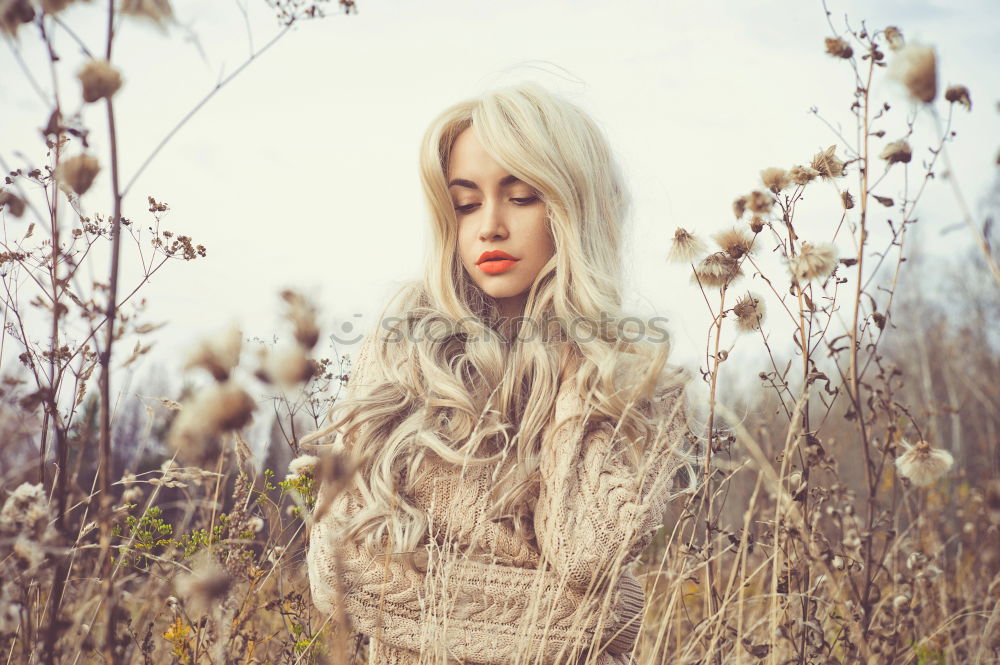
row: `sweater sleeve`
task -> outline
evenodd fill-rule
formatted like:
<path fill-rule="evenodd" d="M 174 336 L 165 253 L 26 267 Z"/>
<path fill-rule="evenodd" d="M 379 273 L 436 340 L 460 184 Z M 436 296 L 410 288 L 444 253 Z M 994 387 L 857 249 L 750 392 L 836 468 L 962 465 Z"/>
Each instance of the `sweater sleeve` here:
<path fill-rule="evenodd" d="M 613 434 L 611 425 L 606 423 L 584 430 L 582 400 L 566 381 L 560 389 L 556 405 L 555 432 L 540 457 L 540 494 L 535 513 L 535 530 L 543 559 L 575 588 L 600 587 L 613 580 L 623 566 L 638 557 L 661 525 L 673 484 L 672 477 L 679 463 L 674 448 L 686 432 L 687 418 L 684 389 L 680 386 L 659 390 L 648 403 L 657 427 L 652 444 L 647 446 L 637 470 L 625 461 L 621 438 Z"/>
<path fill-rule="evenodd" d="M 432 549 L 426 565 L 414 572 L 393 554 L 371 553 L 354 539 L 340 537 L 342 527 L 366 504 L 360 490 L 355 485 L 328 499 L 321 487 L 316 506 L 321 518 L 312 523 L 307 559 L 313 602 L 324 615 L 336 616 L 338 584 L 334 576 L 339 567 L 343 584 L 343 606 L 355 629 L 393 647 L 417 651 L 443 648 L 451 658 L 479 663 L 502 665 L 527 656 L 545 663 L 566 662 L 569 655 L 589 648 L 599 631 L 601 644 L 610 654 L 631 650 L 643 601 L 642 587 L 634 577 L 622 580 L 611 595 L 611 613 L 601 612 L 601 597 L 572 588 L 551 571 L 517 567 L 451 554 L 445 557 Z M 372 345 L 368 339 L 360 350 L 349 383 L 351 395 L 371 385 L 373 377 L 365 370 Z M 318 510 L 328 500 L 329 508 Z M 358 436 L 367 435 L 364 426 Z"/>

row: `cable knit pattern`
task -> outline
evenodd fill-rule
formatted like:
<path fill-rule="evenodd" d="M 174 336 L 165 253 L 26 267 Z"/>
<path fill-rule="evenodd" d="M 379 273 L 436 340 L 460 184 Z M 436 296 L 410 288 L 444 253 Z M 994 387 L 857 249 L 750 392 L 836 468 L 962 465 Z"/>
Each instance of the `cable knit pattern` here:
<path fill-rule="evenodd" d="M 493 469 L 485 466 L 459 468 L 428 457 L 428 481 L 408 498 L 430 518 L 426 565 L 414 573 L 394 555 L 371 556 L 359 542 L 339 537 L 339 529 L 366 504 L 360 491 L 354 486 L 329 500 L 321 487 L 316 509 L 331 500 L 329 509 L 311 527 L 307 559 L 313 602 L 324 615 L 336 617 L 335 548 L 339 558 L 345 593 L 343 603 L 354 630 L 371 636 L 371 665 L 416 665 L 430 662 L 495 664 L 576 662 L 577 654 L 595 648 L 599 665 L 629 665 L 644 603 L 642 584 L 620 567 L 639 553 L 661 521 L 673 466 L 659 453 L 643 475 L 630 472 L 610 455 L 609 436 L 601 429 L 583 435 L 576 421 L 562 422 L 579 408 L 579 402 L 564 391 L 557 397 L 555 446 L 542 459 L 543 480 L 535 516 L 536 539 L 541 551 L 517 536 L 507 522 L 483 519 Z M 366 368 L 374 337 L 370 335 L 359 351 L 348 386 L 348 394 L 357 394 L 375 381 Z M 590 589 L 593 572 L 609 572 L 610 608 L 602 612 L 602 579 Z M 620 544 L 626 545 L 627 557 L 615 556 Z M 671 418 L 669 432 L 680 428 L 680 420 Z"/>

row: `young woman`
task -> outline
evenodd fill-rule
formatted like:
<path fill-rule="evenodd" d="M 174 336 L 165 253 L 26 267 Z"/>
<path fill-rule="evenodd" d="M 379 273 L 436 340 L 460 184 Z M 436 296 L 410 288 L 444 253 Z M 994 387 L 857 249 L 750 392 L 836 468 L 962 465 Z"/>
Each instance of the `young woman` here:
<path fill-rule="evenodd" d="M 423 137 L 420 168 L 432 225 L 432 253 L 423 278 L 404 288 L 360 347 L 345 396 L 332 408 L 327 426 L 303 440 L 304 445 L 334 435 L 331 457 L 355 469 L 350 479 L 322 480 L 310 532 L 308 565 L 314 603 L 333 623 L 346 619 L 353 631 L 369 636 L 370 664 L 465 663 L 630 663 L 644 604 L 643 588 L 628 568 L 662 523 L 675 469 L 687 458 L 678 445 L 687 429 L 683 389 L 690 376 L 666 363 L 670 345 L 663 330 L 621 312 L 623 259 L 621 248 L 630 201 L 605 136 L 583 109 L 532 82 L 490 91 L 444 110 Z"/>

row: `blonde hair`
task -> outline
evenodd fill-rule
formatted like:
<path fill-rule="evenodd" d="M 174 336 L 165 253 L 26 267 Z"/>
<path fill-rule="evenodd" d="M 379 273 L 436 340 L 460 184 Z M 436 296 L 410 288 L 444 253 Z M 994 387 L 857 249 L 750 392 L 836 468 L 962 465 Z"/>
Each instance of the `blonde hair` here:
<path fill-rule="evenodd" d="M 579 365 L 572 380 L 587 405 L 589 427 L 610 423 L 632 446 L 631 460 L 638 465 L 644 444 L 657 430 L 647 407 L 655 389 L 689 382 L 687 372 L 666 364 L 671 344 L 665 330 L 622 313 L 622 232 L 632 204 L 604 133 L 582 108 L 532 82 L 494 89 L 445 109 L 432 121 L 423 138 L 420 155 L 420 173 L 434 235 L 424 278 L 407 284 L 381 314 L 369 356 L 370 390 L 333 405 L 326 426 L 308 437 L 310 441 L 339 431 L 359 464 L 355 482 L 369 502 L 346 531 L 349 537 L 364 537 L 372 554 L 390 544 L 398 552 L 416 551 L 427 531 L 427 516 L 406 499 L 423 480 L 422 461 L 430 455 L 456 465 L 496 464 L 511 451 L 517 456 L 512 473 L 494 483 L 491 519 L 512 519 L 515 530 L 523 535 L 533 509 L 529 499 L 536 495 L 538 457 L 543 429 L 552 417 L 562 363 L 571 359 Z M 501 324 L 495 301 L 481 290 L 467 274 L 457 254 L 458 222 L 446 181 L 449 156 L 456 137 L 470 126 L 489 155 L 511 173 L 535 189 L 545 202 L 556 253 L 540 271 L 529 290 L 520 334 L 512 337 Z M 539 334 L 524 337 L 526 322 Z"/>

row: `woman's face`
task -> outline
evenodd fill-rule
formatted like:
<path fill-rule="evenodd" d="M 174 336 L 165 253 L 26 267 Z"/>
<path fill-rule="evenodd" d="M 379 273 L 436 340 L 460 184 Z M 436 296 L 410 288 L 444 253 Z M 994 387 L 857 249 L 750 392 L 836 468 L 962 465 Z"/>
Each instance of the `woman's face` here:
<path fill-rule="evenodd" d="M 458 222 L 458 254 L 468 274 L 483 291 L 497 300 L 503 318 L 511 318 L 522 314 L 529 289 L 541 269 L 555 253 L 555 247 L 546 218 L 546 205 L 534 189 L 506 171 L 489 156 L 470 127 L 459 134 L 453 146 L 448 167 L 447 179 Z M 508 258 L 490 261 L 489 251 L 505 253 Z"/>

